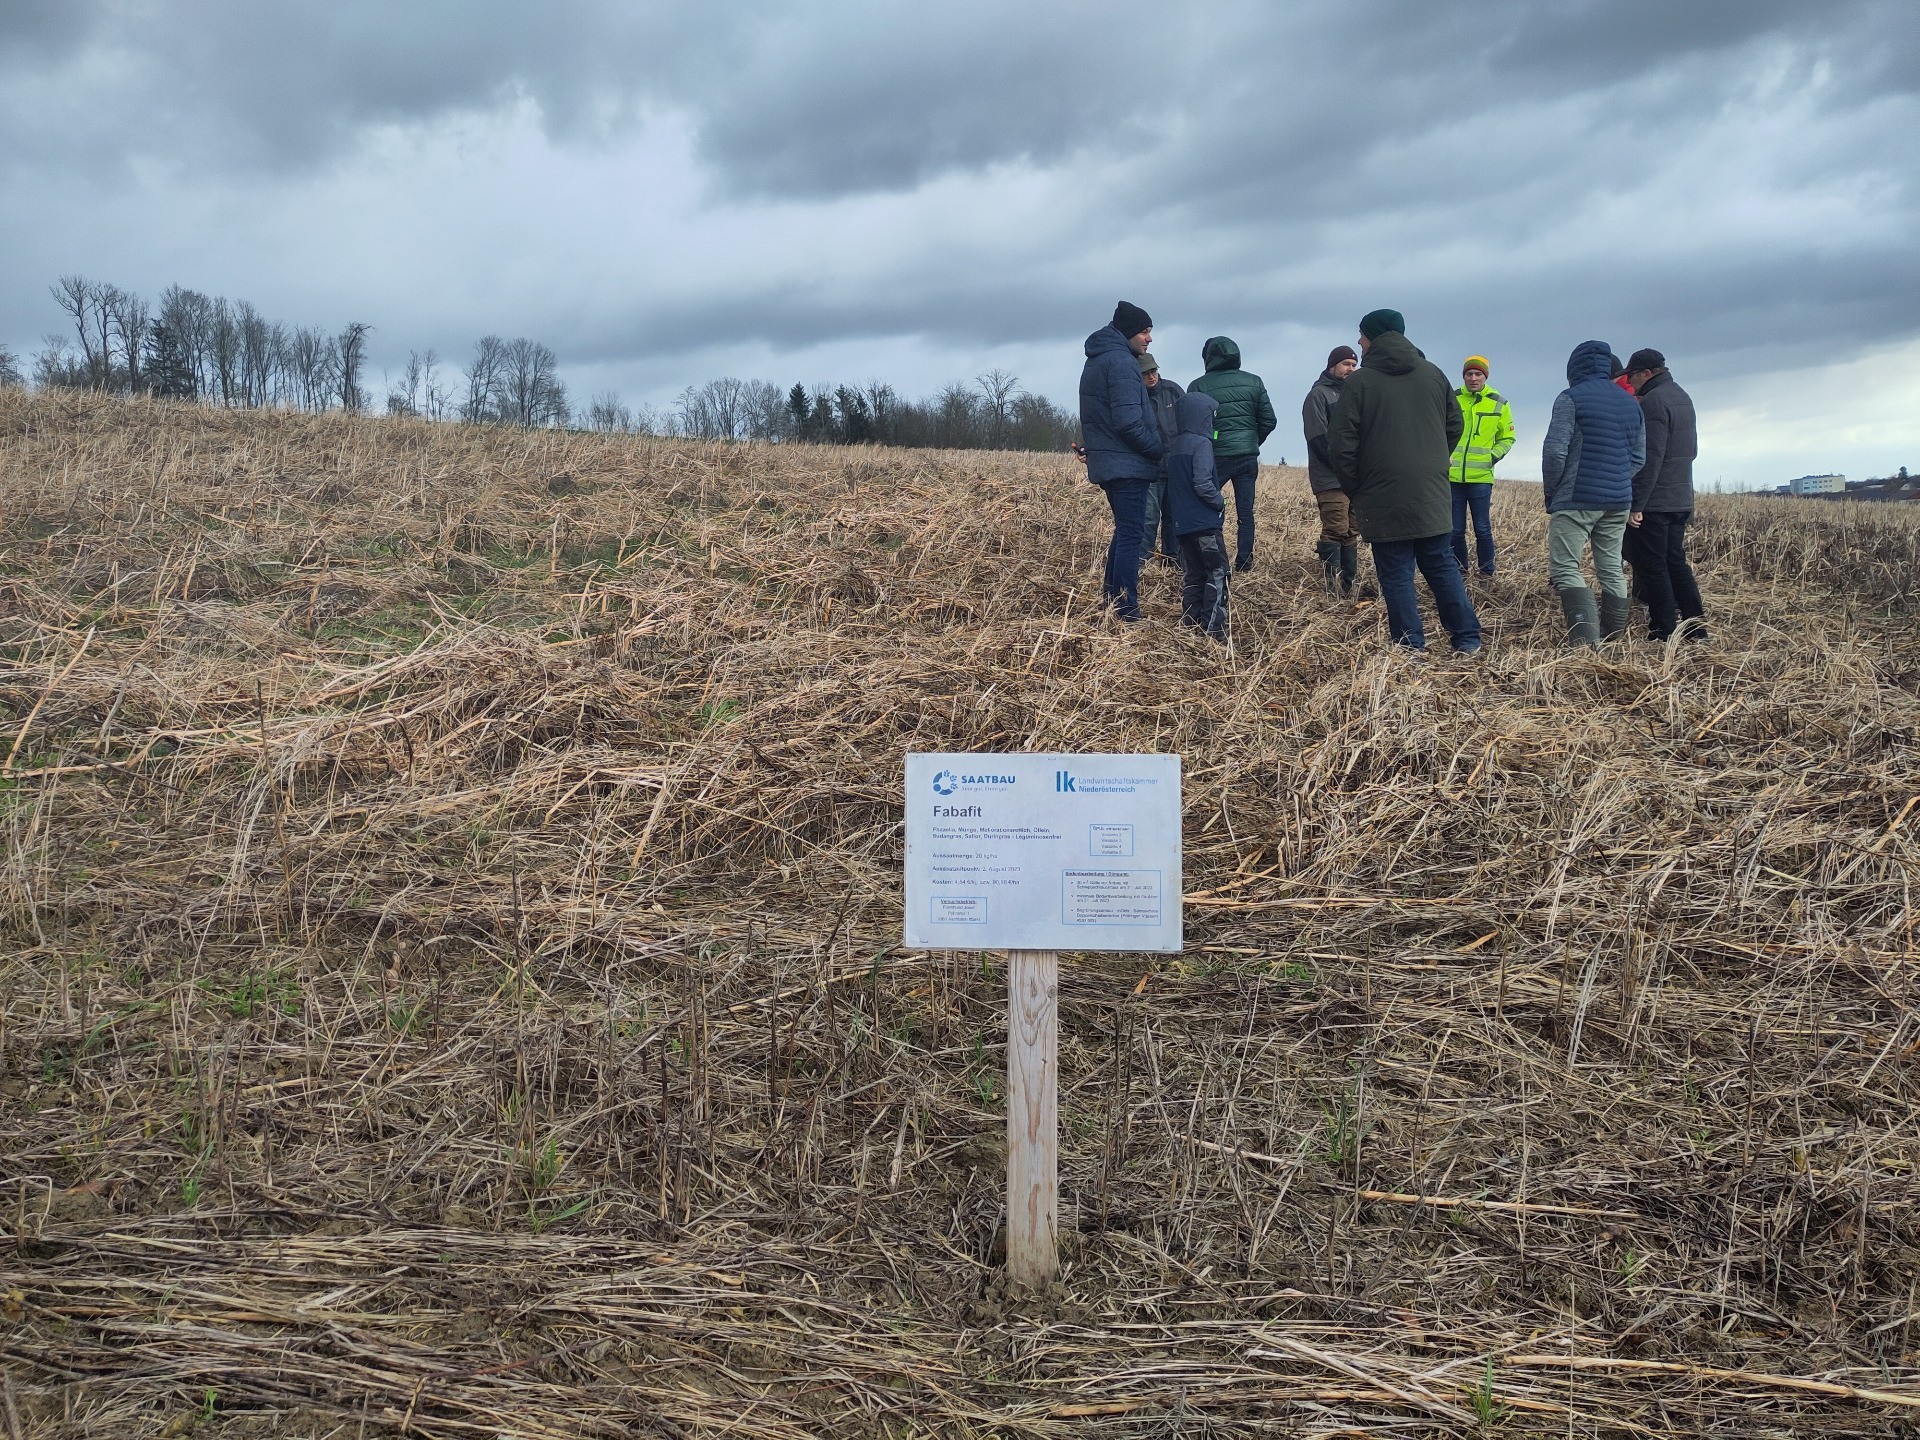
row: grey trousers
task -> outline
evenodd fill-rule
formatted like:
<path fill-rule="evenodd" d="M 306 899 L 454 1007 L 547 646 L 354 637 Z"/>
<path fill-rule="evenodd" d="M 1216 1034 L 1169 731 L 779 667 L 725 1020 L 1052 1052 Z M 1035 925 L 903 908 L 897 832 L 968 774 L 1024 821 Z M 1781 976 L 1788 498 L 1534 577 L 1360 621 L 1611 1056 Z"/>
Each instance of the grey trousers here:
<path fill-rule="evenodd" d="M 1568 510 L 1551 513 L 1548 530 L 1548 559 L 1549 581 L 1555 591 L 1571 588 L 1584 588 L 1586 582 L 1581 570 L 1582 551 L 1591 548 L 1597 589 L 1620 598 L 1628 593 L 1622 565 L 1622 548 L 1628 512 L 1621 510 Z"/>

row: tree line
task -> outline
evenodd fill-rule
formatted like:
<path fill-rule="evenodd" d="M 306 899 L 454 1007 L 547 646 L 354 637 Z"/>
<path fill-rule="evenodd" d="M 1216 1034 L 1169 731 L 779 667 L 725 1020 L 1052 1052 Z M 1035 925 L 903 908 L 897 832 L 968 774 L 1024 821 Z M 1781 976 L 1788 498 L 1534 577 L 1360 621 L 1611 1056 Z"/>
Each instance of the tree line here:
<path fill-rule="evenodd" d="M 878 379 L 860 385 L 796 383 L 785 389 L 769 381 L 724 377 L 685 389 L 668 411 L 626 405 L 614 391 L 601 392 L 577 411 L 572 405 L 553 350 L 534 339 L 483 336 L 464 369 L 449 371 L 433 349 L 412 352 L 382 400 L 369 390 L 367 351 L 372 326 L 353 320 L 337 331 L 270 320 L 249 304 L 170 285 L 155 304 L 116 285 L 68 274 L 51 289 L 71 331 L 47 334 L 30 367 L 33 386 L 189 401 L 226 408 L 335 410 L 531 428 L 562 427 L 707 439 L 952 448 L 1061 450 L 1079 434 L 1076 419 L 999 368 L 915 401 Z M 16 356 L 0 344 L 0 386 L 25 386 L 30 380 Z"/>

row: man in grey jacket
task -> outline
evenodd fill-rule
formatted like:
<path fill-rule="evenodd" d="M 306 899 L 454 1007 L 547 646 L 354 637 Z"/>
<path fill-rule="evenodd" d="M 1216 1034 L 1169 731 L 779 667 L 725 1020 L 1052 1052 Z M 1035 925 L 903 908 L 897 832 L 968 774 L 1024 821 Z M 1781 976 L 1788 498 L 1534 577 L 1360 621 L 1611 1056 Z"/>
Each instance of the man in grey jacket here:
<path fill-rule="evenodd" d="M 1697 423 L 1692 399 L 1673 379 L 1661 351 L 1641 348 L 1626 362 L 1626 376 L 1635 391 L 1645 420 L 1646 460 L 1634 476 L 1627 553 L 1634 568 L 1637 588 L 1649 609 L 1649 639 L 1666 640 L 1680 627 L 1688 640 L 1707 640 L 1702 598 L 1686 553 L 1686 531 L 1695 503 L 1691 472 L 1697 453 Z"/>
<path fill-rule="evenodd" d="M 1327 442 L 1330 415 L 1348 376 L 1357 368 L 1358 358 L 1352 347 L 1341 345 L 1331 350 L 1325 368 L 1308 393 L 1302 405 L 1303 430 L 1309 456 L 1307 465 L 1310 489 L 1319 512 L 1322 533 L 1315 549 L 1321 561 L 1328 595 L 1351 596 L 1357 574 L 1359 536 L 1352 526 L 1350 500 L 1342 488 L 1329 460 Z"/>
<path fill-rule="evenodd" d="M 1159 477 L 1148 484 L 1144 518 L 1144 551 L 1152 552 L 1158 534 L 1160 555 L 1171 563 L 1180 564 L 1180 552 L 1176 537 L 1167 483 L 1167 459 L 1162 458 Z M 1161 376 L 1157 360 L 1149 351 L 1139 356 L 1139 368 L 1153 405 L 1164 445 L 1170 450 L 1179 429 L 1177 406 L 1185 391 L 1182 386 Z"/>

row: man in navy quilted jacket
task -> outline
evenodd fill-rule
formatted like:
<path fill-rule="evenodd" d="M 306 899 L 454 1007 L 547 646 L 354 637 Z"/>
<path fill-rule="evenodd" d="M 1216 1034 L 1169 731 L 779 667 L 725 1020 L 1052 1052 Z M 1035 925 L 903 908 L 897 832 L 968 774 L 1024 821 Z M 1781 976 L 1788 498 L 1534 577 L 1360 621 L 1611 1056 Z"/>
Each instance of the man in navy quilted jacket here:
<path fill-rule="evenodd" d="M 1087 338 L 1079 393 L 1080 417 L 1088 479 L 1103 489 L 1112 512 L 1114 527 L 1103 577 L 1103 597 L 1123 622 L 1139 621 L 1138 588 L 1147 486 L 1160 476 L 1164 444 L 1154 407 L 1137 360 L 1150 346 L 1152 321 L 1147 311 L 1121 300 L 1110 323 Z"/>
<path fill-rule="evenodd" d="M 1625 634 L 1630 605 L 1622 564 L 1622 544 L 1633 499 L 1633 477 L 1645 462 L 1645 425 L 1638 402 L 1612 382 L 1612 350 L 1602 341 L 1586 341 L 1575 347 L 1567 364 L 1568 387 L 1557 396 L 1543 446 L 1543 492 L 1549 519 L 1549 581 L 1561 600 L 1568 641 L 1590 646 Z M 1590 548 L 1600 598 L 1586 585 L 1580 566 L 1582 551 Z"/>

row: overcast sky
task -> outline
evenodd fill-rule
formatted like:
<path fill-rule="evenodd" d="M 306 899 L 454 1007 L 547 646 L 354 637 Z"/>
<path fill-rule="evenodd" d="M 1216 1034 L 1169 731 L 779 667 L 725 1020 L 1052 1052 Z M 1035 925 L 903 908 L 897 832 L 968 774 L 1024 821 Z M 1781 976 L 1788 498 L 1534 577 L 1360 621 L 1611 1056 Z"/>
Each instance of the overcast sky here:
<path fill-rule="evenodd" d="M 664 407 L 683 386 L 725 373 L 780 382 L 886 378 L 912 394 L 998 366 L 1071 407 L 1085 338 L 1124 296 L 1151 312 L 1164 373 L 1185 382 L 1208 335 L 1231 334 L 1272 390 L 1283 421 L 1266 458 L 1299 460 L 1298 398 L 1368 308 L 1401 308 L 1414 342 L 1452 373 L 1466 353 L 1485 352 L 1522 428 L 1511 473 L 1538 476 L 1538 439 L 1569 350 L 1583 339 L 1661 348 L 1702 409 L 1701 479 L 1751 487 L 1817 469 L 1863 475 L 1920 463 L 1919 5 L 1913 0 L 1489 0 L 1453 7 L 1425 0 L 1001 3 L 640 4 L 630 0 L 340 0 L 300 6 L 232 0 L 0 0 L 0 339 L 26 358 L 61 321 L 47 286 L 70 271 L 152 294 L 173 282 L 251 302 L 287 323 L 370 322 L 376 372 L 429 345 L 457 364 L 481 333 L 526 334 L 553 346 L 577 401 L 605 388 Z"/>

